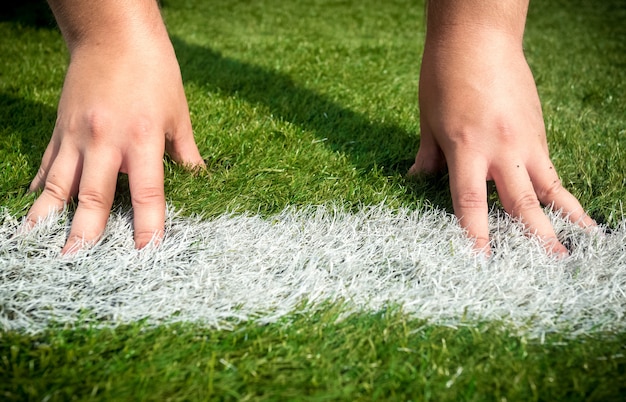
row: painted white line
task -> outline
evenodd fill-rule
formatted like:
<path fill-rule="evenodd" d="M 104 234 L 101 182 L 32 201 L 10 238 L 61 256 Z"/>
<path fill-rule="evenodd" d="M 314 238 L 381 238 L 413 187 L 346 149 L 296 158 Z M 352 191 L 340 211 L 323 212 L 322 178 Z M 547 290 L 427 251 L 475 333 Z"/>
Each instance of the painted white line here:
<path fill-rule="evenodd" d="M 381 205 L 350 213 L 327 207 L 291 208 L 273 217 L 223 215 L 210 220 L 179 217 L 169 211 L 165 242 L 156 249 L 139 251 L 133 249 L 130 214 L 117 211 L 111 217 L 102 242 L 70 259 L 57 256 L 68 230 L 67 216 L 51 217 L 27 234 L 14 235 L 19 222 L 5 212 L 0 212 L 0 328 L 37 332 L 53 322 L 70 324 L 87 321 L 99 325 L 113 325 L 145 319 L 149 322 L 200 321 L 219 328 L 240 320 L 271 321 L 292 312 L 305 301 L 312 307 L 326 301 L 344 301 L 351 310 L 377 310 L 393 302 L 401 305 L 409 314 L 438 323 L 461 325 L 482 320 L 504 320 L 533 337 L 552 331 L 563 331 L 572 336 L 597 331 L 626 329 L 626 220 L 610 234 L 589 234 L 551 215 L 559 235 L 573 245 L 572 257 L 558 261 L 546 255 L 540 245 L 528 239 L 509 218 L 492 211 L 491 217 L 496 253 L 489 261 L 472 256 L 470 243 L 450 215 L 434 210 L 412 212 L 407 210 L 393 211 Z"/>

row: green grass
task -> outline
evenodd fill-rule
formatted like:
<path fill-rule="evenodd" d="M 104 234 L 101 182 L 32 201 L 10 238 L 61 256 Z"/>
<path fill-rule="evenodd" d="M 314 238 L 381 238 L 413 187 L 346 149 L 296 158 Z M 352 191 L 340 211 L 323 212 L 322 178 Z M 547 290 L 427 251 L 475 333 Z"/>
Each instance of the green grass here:
<path fill-rule="evenodd" d="M 565 340 L 557 335 L 550 336 L 545 344 L 513 334 L 497 322 L 457 328 L 435 327 L 407 317 L 396 309 L 340 319 L 341 307 L 329 307 L 323 311 L 312 314 L 296 314 L 288 320 L 265 326 L 250 323 L 239 325 L 235 331 L 217 331 L 190 324 L 146 329 L 139 325 L 101 330 L 55 330 L 33 337 L 10 334 L 1 335 L 0 343 L 3 347 L 0 374 L 13 380 L 2 387 L 5 399 L 30 399 L 187 400 L 223 399 L 244 400 L 355 400 L 368 399 L 423 400 L 617 400 L 626 389 L 625 334 L 612 336 L 600 342 L 589 339 Z"/>
<path fill-rule="evenodd" d="M 209 166 L 208 172 L 194 176 L 167 162 L 166 189 L 169 202 L 186 214 L 213 216 L 229 211 L 280 212 L 285 206 L 334 203 L 351 208 L 380 203 L 415 208 L 428 203 L 451 211 L 446 176 L 410 182 L 403 178 L 415 155 L 419 139 L 417 84 L 424 29 L 423 5 L 402 1 L 194 1 L 164 1 L 164 14 L 181 65 L 198 145 Z M 235 323 L 235 330 L 218 330 L 190 324 L 149 328 L 139 323 L 114 329 L 52 329 L 40 335 L 0 331 L 0 400 L 107 399 L 111 400 L 284 399 L 543 400 L 621 400 L 626 392 L 626 334 L 616 333 L 569 340 L 558 334 L 549 334 L 543 343 L 508 331 L 504 323 L 473 324 L 457 329 L 429 325 L 393 309 L 375 314 L 357 314 L 338 321 L 342 306 L 328 306 L 319 312 L 294 315 L 276 324 Z M 621 203 L 626 197 L 626 116 L 626 7 L 618 0 L 598 2 L 532 1 L 524 46 L 540 92 L 553 160 L 565 184 L 596 219 L 611 226 L 623 218 Z M 27 192 L 54 125 L 56 106 L 68 58 L 62 39 L 41 3 L 2 11 L 0 25 L 0 204 L 16 216 L 25 214 L 35 197 Z M 122 177 L 116 203 L 129 206 L 128 193 Z"/>

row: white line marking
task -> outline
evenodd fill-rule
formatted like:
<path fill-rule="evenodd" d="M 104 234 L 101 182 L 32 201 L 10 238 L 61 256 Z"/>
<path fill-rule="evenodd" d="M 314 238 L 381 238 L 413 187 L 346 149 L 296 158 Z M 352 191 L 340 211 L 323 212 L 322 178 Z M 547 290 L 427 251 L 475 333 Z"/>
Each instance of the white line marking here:
<path fill-rule="evenodd" d="M 220 328 L 237 321 L 253 319 L 268 323 L 295 310 L 305 300 L 312 309 L 325 301 L 344 301 L 351 311 L 380 309 L 391 303 L 399 303 L 408 314 L 442 324 L 469 325 L 480 320 L 505 320 L 529 336 L 538 337 L 549 331 L 561 331 L 574 336 L 595 331 L 624 330 L 626 326 L 626 220 L 610 234 L 589 234 L 550 214 L 559 235 L 573 245 L 572 257 L 559 261 L 545 255 L 541 246 L 528 238 L 507 216 L 491 212 L 495 255 L 488 261 L 471 255 L 471 246 L 452 217 L 440 211 L 393 211 L 381 205 L 350 213 L 328 207 L 290 208 L 273 217 L 223 215 L 211 220 L 179 217 L 169 211 L 164 243 L 156 249 L 139 251 L 133 250 L 130 213 L 117 211 L 111 217 L 104 238 L 94 247 L 70 259 L 57 256 L 68 231 L 67 215 L 49 217 L 29 233 L 14 235 L 20 222 L 0 210 L 0 329 L 38 332 L 53 322 L 71 325 L 85 322 L 97 325 L 113 325 L 145 319 L 149 322 L 199 321 Z"/>

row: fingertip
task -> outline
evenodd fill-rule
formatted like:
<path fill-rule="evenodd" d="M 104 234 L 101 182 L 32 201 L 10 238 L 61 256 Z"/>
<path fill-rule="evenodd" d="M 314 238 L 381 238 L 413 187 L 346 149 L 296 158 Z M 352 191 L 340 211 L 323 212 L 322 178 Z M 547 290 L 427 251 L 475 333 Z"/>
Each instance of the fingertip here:
<path fill-rule="evenodd" d="M 166 152 L 174 162 L 187 168 L 192 170 L 206 166 L 205 162 L 200 153 L 197 146 L 192 132 L 189 130 L 185 135 L 168 135 L 166 141 Z"/>
<path fill-rule="evenodd" d="M 164 236 L 164 229 L 158 229 L 160 230 L 151 231 L 135 232 L 134 236 L 135 246 L 136 249 L 143 249 L 150 245 L 157 247 L 162 243 Z"/>
<path fill-rule="evenodd" d="M 43 181 L 38 179 L 39 178 L 35 178 L 30 184 L 28 190 L 29 193 L 34 193 L 40 190 L 44 187 L 44 183 Z"/>
<path fill-rule="evenodd" d="M 419 177 L 422 173 L 416 163 L 414 163 L 409 169 L 406 174 L 406 177 L 410 178 L 414 178 Z"/>
<path fill-rule="evenodd" d="M 24 234 L 29 232 L 41 221 L 63 210 L 66 206 L 66 201 L 50 194 L 44 190 L 40 196 L 35 201 L 29 210 L 26 216 L 19 226 L 16 234 Z"/>
<path fill-rule="evenodd" d="M 76 242 L 70 242 L 68 241 L 64 246 L 61 251 L 60 254 L 63 256 L 69 257 L 75 255 L 81 248 L 80 243 Z"/>
<path fill-rule="evenodd" d="M 69 257 L 73 256 L 80 251 L 90 247 L 94 245 L 100 238 L 100 236 L 93 239 L 87 239 L 83 236 L 71 233 L 70 234 L 66 243 L 61 251 L 61 255 L 64 256 Z"/>
<path fill-rule="evenodd" d="M 186 162 L 178 163 L 180 165 L 186 170 L 190 172 L 195 173 L 202 172 L 207 170 L 207 164 L 205 160 L 200 157 L 199 159 L 195 159 L 184 161 Z"/>
<path fill-rule="evenodd" d="M 548 254 L 553 256 L 559 259 L 567 258 L 570 254 L 568 249 L 555 237 L 551 237 L 547 238 L 541 238 L 544 248 Z"/>
<path fill-rule="evenodd" d="M 598 227 L 598 223 L 595 220 L 585 213 L 575 222 L 579 227 L 580 227 L 584 229 L 591 230 L 592 230 Z"/>
<path fill-rule="evenodd" d="M 492 255 L 492 250 L 491 243 L 489 239 L 483 238 L 473 238 L 468 236 L 470 241 L 472 242 L 470 253 L 471 256 L 481 259 L 485 260 L 485 261 L 490 259 Z"/>
<path fill-rule="evenodd" d="M 441 152 L 437 150 L 436 152 L 426 153 L 421 147 L 416 156 L 415 161 L 409 169 L 407 173 L 407 177 L 415 177 L 421 175 L 428 175 L 440 172 L 444 170 L 446 166 L 446 161 Z"/>
<path fill-rule="evenodd" d="M 22 221 L 17 228 L 13 236 L 17 236 L 26 234 L 32 231 L 32 230 L 35 226 L 37 222 L 35 221 L 27 215 Z"/>
<path fill-rule="evenodd" d="M 477 254 L 481 254 L 487 257 L 491 257 L 492 251 L 489 239 L 484 237 L 479 237 L 477 238 L 473 238 L 474 242 L 473 248 L 474 250 Z"/>
<path fill-rule="evenodd" d="M 479 250 L 490 248 L 489 234 L 488 213 L 486 204 L 486 200 L 484 207 L 481 205 L 477 205 L 473 208 L 455 206 L 455 214 L 457 215 L 460 225 L 467 231 L 467 235 L 469 238 L 474 240 L 474 249 Z"/>

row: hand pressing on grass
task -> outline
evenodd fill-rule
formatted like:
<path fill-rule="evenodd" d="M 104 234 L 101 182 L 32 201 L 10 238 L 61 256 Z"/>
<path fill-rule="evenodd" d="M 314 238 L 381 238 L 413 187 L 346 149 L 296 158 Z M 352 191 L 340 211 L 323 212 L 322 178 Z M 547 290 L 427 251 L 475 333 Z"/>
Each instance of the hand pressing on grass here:
<path fill-rule="evenodd" d="M 178 64 L 156 2 L 152 0 L 125 2 L 87 2 L 80 0 L 51 0 L 50 4 L 70 51 L 70 62 L 58 107 L 57 121 L 39 170 L 31 185 L 31 190 L 44 189 L 27 214 L 27 222 L 32 225 L 52 211 L 62 209 L 69 199 L 77 197 L 78 203 L 68 239 L 62 251 L 66 253 L 79 249 L 82 244 L 97 241 L 103 233 L 112 206 L 119 171 L 128 174 L 134 217 L 134 238 L 136 247 L 141 248 L 153 240 L 159 241 L 163 233 L 165 214 L 163 157 L 165 149 L 175 161 L 190 166 L 204 165 L 193 138 L 188 108 Z"/>
<path fill-rule="evenodd" d="M 524 224 L 528 231 L 542 239 L 548 252 L 566 256 L 567 250 L 558 240 L 550 222 L 539 204 L 549 205 L 583 227 L 595 225 L 575 197 L 563 188 L 549 156 L 541 107 L 534 80 L 523 53 L 522 42 L 528 2 L 515 0 L 488 2 L 480 0 L 438 0 L 429 2 L 426 41 L 420 77 L 420 107 L 421 141 L 414 165 L 409 169 L 409 174 L 427 173 L 442 170 L 447 164 L 454 211 L 478 249 L 490 253 L 486 181 L 493 180 L 505 210 Z"/>

